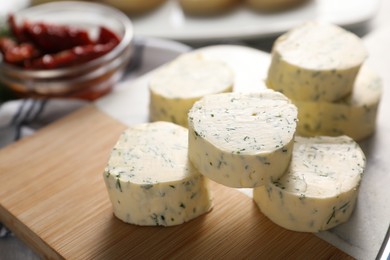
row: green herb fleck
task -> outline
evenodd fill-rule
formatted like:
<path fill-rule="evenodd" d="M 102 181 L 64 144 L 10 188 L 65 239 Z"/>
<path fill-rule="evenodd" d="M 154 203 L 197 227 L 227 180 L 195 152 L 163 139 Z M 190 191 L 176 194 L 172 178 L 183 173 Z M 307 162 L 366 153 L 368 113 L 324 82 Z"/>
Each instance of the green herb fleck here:
<path fill-rule="evenodd" d="M 331 215 L 326 224 L 329 224 L 332 219 L 335 218 L 336 211 L 334 206 L 333 208 L 333 211 Z"/>
<path fill-rule="evenodd" d="M 121 183 L 119 177 L 120 179 L 120 175 L 117 175 L 116 178 L 117 178 L 116 181 L 116 188 L 119 189 L 120 192 L 122 192 Z"/>
<path fill-rule="evenodd" d="M 322 73 L 318 71 L 313 73 L 312 72 L 312 77 L 316 77 L 320 75 Z"/>
<path fill-rule="evenodd" d="M 219 169 L 220 169 L 222 165 L 222 161 L 219 161 L 217 167 Z"/>
<path fill-rule="evenodd" d="M 155 225 L 159 225 L 158 217 L 157 214 L 154 213 L 150 216 L 153 221 Z"/>
<path fill-rule="evenodd" d="M 344 214 L 349 207 L 349 202 L 346 203 L 339 208 L 340 211 L 341 209 Z"/>
<path fill-rule="evenodd" d="M 154 186 L 151 184 L 146 184 L 139 186 L 143 189 L 148 190 L 152 188 Z"/>

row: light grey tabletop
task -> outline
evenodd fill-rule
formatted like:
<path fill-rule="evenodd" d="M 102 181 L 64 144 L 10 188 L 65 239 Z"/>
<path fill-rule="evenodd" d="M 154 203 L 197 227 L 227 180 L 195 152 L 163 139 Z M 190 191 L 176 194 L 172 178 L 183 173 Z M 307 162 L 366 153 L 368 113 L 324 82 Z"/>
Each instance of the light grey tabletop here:
<path fill-rule="evenodd" d="M 361 37 L 367 38 L 371 49 L 377 47 L 378 52 L 375 52 L 372 59 L 377 59 L 376 61 L 371 60 L 371 63 L 376 63 L 375 68 L 383 77 L 386 87 L 390 82 L 390 75 L 388 71 L 390 67 L 390 56 L 389 52 L 390 40 L 390 1 L 386 0 L 382 0 L 377 15 L 369 22 L 361 24 L 349 29 Z M 13 236 L 8 236 L 10 237 L 0 239 L 0 260 L 7 259 L 39 259 L 39 257 L 27 246 L 17 238 Z M 262 50 L 269 51 L 275 38 L 269 38 L 258 41 L 254 41 L 244 42 L 243 44 L 257 48 Z M 390 109 L 390 104 L 382 104 L 381 109 L 384 110 Z M 380 50 L 387 50 L 387 54 L 382 57 L 379 53 Z M 191 47 L 202 47 L 210 43 L 208 43 L 194 45 Z M 385 94 L 390 95 L 386 89 L 385 86 Z M 385 100 L 389 101 L 390 97 Z M 230 43 L 227 41 L 223 43 Z"/>

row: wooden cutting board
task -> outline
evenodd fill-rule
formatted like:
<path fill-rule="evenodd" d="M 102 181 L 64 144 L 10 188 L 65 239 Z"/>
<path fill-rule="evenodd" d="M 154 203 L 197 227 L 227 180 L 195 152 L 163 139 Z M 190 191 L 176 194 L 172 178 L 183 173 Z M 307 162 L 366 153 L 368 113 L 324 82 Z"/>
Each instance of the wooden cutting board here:
<path fill-rule="evenodd" d="M 312 234 L 288 231 L 274 224 L 263 215 L 249 197 L 234 189 L 213 183 L 212 187 L 215 197 L 213 210 L 207 214 L 182 225 L 173 227 L 143 227 L 126 224 L 114 217 L 105 187 L 102 174 L 110 152 L 119 135 L 127 127 L 90 105 L 20 141 L 0 150 L 0 220 L 39 254 L 45 258 L 87 259 L 172 258 L 237 258 L 242 259 L 255 258 L 284 259 L 290 258 L 323 259 L 347 259 L 352 258 Z"/>

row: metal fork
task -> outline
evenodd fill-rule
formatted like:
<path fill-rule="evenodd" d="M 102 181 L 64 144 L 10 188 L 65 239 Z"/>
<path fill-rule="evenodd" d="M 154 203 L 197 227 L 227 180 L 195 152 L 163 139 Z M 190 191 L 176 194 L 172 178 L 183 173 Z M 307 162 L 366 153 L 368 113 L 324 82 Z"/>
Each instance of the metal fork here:
<path fill-rule="evenodd" d="M 389 226 L 383 242 L 376 258 L 376 260 L 389 260 L 390 258 L 390 224 Z"/>
<path fill-rule="evenodd" d="M 16 141 L 20 139 L 21 135 L 22 127 L 31 123 L 36 120 L 39 115 L 42 111 L 46 103 L 46 100 L 40 99 L 23 99 L 20 106 L 8 125 L 0 127 L 0 148 L 8 144 Z"/>
<path fill-rule="evenodd" d="M 31 123 L 36 120 L 39 115 L 43 110 L 47 100 L 27 99 L 23 99 L 17 111 L 14 115 L 9 124 L 4 126 L 0 127 L 0 148 L 18 140 L 21 138 L 22 127 Z M 7 237 L 12 234 L 0 221 L 0 238 Z"/>
<path fill-rule="evenodd" d="M 142 64 L 144 50 L 145 44 L 143 39 L 141 38 L 135 38 L 133 47 L 134 45 L 133 53 L 128 64 L 126 66 L 124 75 L 125 75 L 124 79 L 132 73 L 130 72 L 137 70 Z"/>

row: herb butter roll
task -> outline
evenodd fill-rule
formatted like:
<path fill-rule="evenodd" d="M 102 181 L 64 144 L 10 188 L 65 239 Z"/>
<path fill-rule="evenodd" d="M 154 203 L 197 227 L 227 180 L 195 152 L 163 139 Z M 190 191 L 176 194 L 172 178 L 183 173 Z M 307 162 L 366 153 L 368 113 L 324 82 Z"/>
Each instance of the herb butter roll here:
<path fill-rule="evenodd" d="M 367 57 L 367 52 L 361 40 L 355 35 L 339 27 L 328 24 L 316 22 L 309 22 L 291 30 L 277 39 L 274 44 L 272 51 L 272 58 L 266 82 L 268 87 L 275 90 L 283 93 L 291 99 L 303 101 L 325 101 L 332 102 L 340 99 L 351 93 L 355 79 L 361 66 Z"/>
<path fill-rule="evenodd" d="M 125 222 L 138 225 L 152 225 L 171 226 L 181 224 L 209 211 L 211 207 L 211 201 L 207 181 L 191 164 L 188 159 L 188 130 L 182 127 L 168 122 L 155 122 L 132 127 L 123 132 L 113 149 L 104 173 L 104 178 L 115 216 Z"/>
<path fill-rule="evenodd" d="M 250 7 L 258 11 L 263 12 L 273 12 L 282 11 L 296 7 L 306 2 L 308 2 L 308 0 L 245 0 L 245 3 Z"/>
<path fill-rule="evenodd" d="M 290 161 L 292 151 L 294 134 L 296 129 L 297 109 L 283 94 L 270 90 L 264 90 L 263 92 L 253 93 L 226 93 L 206 96 L 194 104 L 189 113 L 189 158 L 194 165 L 202 174 L 219 183 L 229 187 L 248 188 L 262 185 L 271 179 L 275 180 L 285 172 Z"/>
<path fill-rule="evenodd" d="M 156 8 L 161 5 L 166 1 L 164 0 L 101 0 L 100 2 L 104 3 L 105 4 L 110 5 L 121 10 L 126 13 L 136 15 L 143 14 Z"/>
<path fill-rule="evenodd" d="M 213 15 L 222 13 L 230 10 L 234 7 L 239 3 L 239 0 L 177 0 L 181 7 L 187 14 L 201 16 Z"/>
<path fill-rule="evenodd" d="M 353 91 L 351 95 L 339 101 L 333 103 L 327 102 L 293 101 L 299 109 L 298 118 L 297 135 L 310 136 L 322 135 L 333 136 L 346 135 L 357 141 L 361 140 L 371 135 L 375 130 L 378 107 L 382 96 L 383 88 L 381 78 L 366 65 L 363 65 L 356 79 Z"/>
<path fill-rule="evenodd" d="M 189 110 L 196 101 L 206 95 L 227 92 L 231 92 L 233 89 L 234 75 L 232 70 L 228 65 L 221 61 L 208 59 L 200 54 L 185 54 L 165 66 L 151 79 L 149 84 L 150 96 L 150 108 L 149 113 L 151 121 L 169 121 L 187 127 L 187 115 Z"/>
<path fill-rule="evenodd" d="M 338 137 L 316 137 L 310 138 L 296 137 L 291 163 L 287 172 L 279 179 L 254 189 L 253 198 L 260 209 L 267 217 L 275 223 L 289 230 L 305 232 L 316 232 L 329 229 L 347 221 L 353 212 L 358 194 L 358 189 L 365 167 L 365 156 L 357 143 L 347 136 Z"/>

